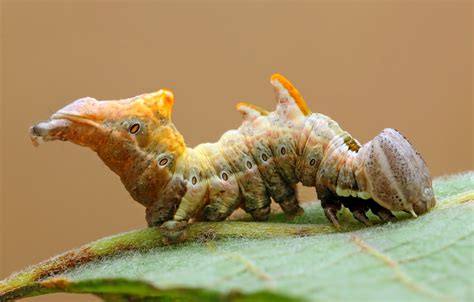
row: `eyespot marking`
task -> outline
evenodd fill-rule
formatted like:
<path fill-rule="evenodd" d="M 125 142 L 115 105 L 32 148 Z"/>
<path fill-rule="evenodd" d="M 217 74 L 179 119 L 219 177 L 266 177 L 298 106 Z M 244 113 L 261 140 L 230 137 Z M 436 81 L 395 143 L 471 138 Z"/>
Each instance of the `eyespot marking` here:
<path fill-rule="evenodd" d="M 268 159 L 268 157 L 264 152 L 261 156 L 262 159 L 265 163 Z"/>
<path fill-rule="evenodd" d="M 164 166 L 168 163 L 168 159 L 166 158 L 164 158 L 160 160 L 159 163 L 160 166 Z"/>
<path fill-rule="evenodd" d="M 192 184 L 195 185 L 196 185 L 197 181 L 197 180 L 196 176 L 193 176 L 192 179 Z"/>
<path fill-rule="evenodd" d="M 281 150 L 280 151 L 282 155 L 285 155 L 286 153 L 286 148 L 285 147 L 281 147 Z"/>
<path fill-rule="evenodd" d="M 129 132 L 132 134 L 134 134 L 138 133 L 138 132 L 140 129 L 140 125 L 139 123 L 135 123 L 129 128 Z"/>
<path fill-rule="evenodd" d="M 228 174 L 226 172 L 222 172 L 221 177 L 224 181 L 227 181 L 228 179 Z"/>
<path fill-rule="evenodd" d="M 252 167 L 252 163 L 249 161 L 248 160 L 246 164 L 248 169 L 251 169 Z"/>
<path fill-rule="evenodd" d="M 315 159 L 311 159 L 309 164 L 312 166 L 314 166 L 316 162 L 316 160 Z"/>

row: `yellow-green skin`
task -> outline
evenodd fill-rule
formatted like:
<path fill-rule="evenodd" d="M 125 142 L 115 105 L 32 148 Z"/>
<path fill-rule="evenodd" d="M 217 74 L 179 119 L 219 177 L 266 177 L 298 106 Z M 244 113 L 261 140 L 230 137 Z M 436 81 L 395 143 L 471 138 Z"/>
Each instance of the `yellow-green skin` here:
<path fill-rule="evenodd" d="M 193 148 L 186 147 L 183 139 L 171 122 L 171 109 L 174 101 L 172 93 L 165 90 L 124 100 L 112 101 L 100 101 L 90 98 L 81 99 L 56 112 L 50 120 L 32 127 L 31 136 L 35 144 L 41 140 L 67 140 L 92 148 L 112 170 L 118 174 L 132 197 L 147 208 L 147 220 L 150 226 L 159 225 L 168 220 L 187 221 L 191 219 L 217 221 L 223 220 L 239 207 L 250 213 L 255 220 L 265 220 L 269 216 L 271 199 L 279 203 L 284 211 L 290 215 L 296 215 L 302 212 L 296 197 L 295 185 L 300 182 L 306 186 L 316 187 L 318 196 L 353 197 L 362 200 L 372 199 L 387 210 L 401 210 L 417 214 L 425 212 L 435 205 L 428 169 L 420 156 L 403 136 L 393 129 L 386 129 L 371 141 L 362 146 L 335 122 L 325 115 L 310 112 L 300 94 L 288 80 L 278 74 L 273 76 L 271 82 L 275 90 L 277 102 L 276 110 L 270 113 L 253 105 L 241 103 L 236 106 L 245 119 L 238 129 L 225 132 L 218 142 L 201 144 Z"/>

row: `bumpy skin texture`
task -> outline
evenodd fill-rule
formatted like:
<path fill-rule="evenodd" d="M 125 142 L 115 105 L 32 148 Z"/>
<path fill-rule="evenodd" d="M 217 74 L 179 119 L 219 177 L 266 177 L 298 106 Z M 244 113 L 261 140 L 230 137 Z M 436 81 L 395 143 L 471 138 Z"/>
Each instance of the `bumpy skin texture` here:
<path fill-rule="evenodd" d="M 271 80 L 277 99 L 276 111 L 270 113 L 253 105 L 240 102 L 237 106 L 243 117 L 243 123 L 238 129 L 225 132 L 218 142 L 201 144 L 194 148 L 187 148 L 182 137 L 171 122 L 171 111 L 174 101 L 172 93 L 166 90 L 117 101 L 98 101 L 92 98 L 80 99 L 61 109 L 48 120 L 30 128 L 30 135 L 35 145 L 41 141 L 66 140 L 92 149 L 118 175 L 133 198 L 146 207 L 146 218 L 149 226 L 160 226 L 172 241 L 183 237 L 182 232 L 189 220 L 222 221 L 240 206 L 256 220 L 265 220 L 269 216 L 271 199 L 278 203 L 284 211 L 291 216 L 303 213 L 296 197 L 296 183 L 315 187 L 328 219 L 338 228 L 337 213 L 343 205 L 351 210 L 355 218 L 366 224 L 371 224 L 365 214 L 369 209 L 385 221 L 394 219 L 391 211 L 407 211 L 415 216 L 426 212 L 435 205 L 430 175 L 423 159 L 400 133 L 392 129 L 385 129 L 371 141 L 362 146 L 329 117 L 310 111 L 302 97 L 293 85 L 281 75 L 275 74 Z"/>

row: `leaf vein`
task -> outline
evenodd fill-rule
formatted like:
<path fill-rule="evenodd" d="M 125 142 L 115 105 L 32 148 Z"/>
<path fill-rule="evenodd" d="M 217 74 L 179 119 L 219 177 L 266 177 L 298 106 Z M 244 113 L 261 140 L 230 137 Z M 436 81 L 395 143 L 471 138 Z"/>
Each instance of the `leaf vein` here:
<path fill-rule="evenodd" d="M 387 255 L 378 250 L 366 242 L 360 237 L 354 234 L 350 235 L 350 239 L 361 251 L 370 255 L 381 261 L 383 263 L 390 269 L 394 272 L 395 276 L 395 280 L 399 281 L 402 284 L 406 287 L 418 293 L 420 293 L 431 298 L 435 298 L 439 300 L 445 301 L 446 299 L 453 300 L 453 298 L 444 296 L 437 292 L 431 289 L 429 289 L 418 284 L 413 280 L 409 276 L 403 272 L 398 262 Z"/>

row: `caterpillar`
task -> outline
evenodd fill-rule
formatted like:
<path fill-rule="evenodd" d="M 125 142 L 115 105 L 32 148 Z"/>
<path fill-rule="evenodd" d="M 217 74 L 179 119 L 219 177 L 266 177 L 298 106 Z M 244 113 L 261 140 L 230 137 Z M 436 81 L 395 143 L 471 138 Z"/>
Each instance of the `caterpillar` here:
<path fill-rule="evenodd" d="M 258 222 L 269 218 L 271 200 L 279 204 L 282 210 L 290 216 L 300 215 L 303 211 L 297 199 L 296 184 L 301 183 L 305 186 L 314 187 L 326 216 L 336 228 L 341 227 L 336 216 L 343 206 L 349 209 L 356 219 L 367 225 L 372 223 L 365 214 L 370 210 L 383 221 L 392 221 L 395 217 L 391 211 L 406 211 L 415 217 L 428 211 L 436 204 L 430 175 L 424 160 L 403 135 L 393 129 L 385 129 L 372 140 L 362 145 L 328 116 L 311 112 L 298 90 L 283 75 L 275 74 L 270 78 L 277 100 L 276 111 L 270 112 L 248 103 L 240 103 L 236 106 L 244 120 L 239 128 L 225 132 L 217 142 L 201 144 L 193 148 L 187 147 L 182 136 L 171 121 L 171 114 L 174 101 L 173 93 L 165 89 L 122 100 L 100 101 L 90 97 L 78 99 L 55 113 L 49 119 L 30 128 L 30 137 L 35 146 L 44 141 L 61 140 L 92 148 L 111 170 L 120 176 L 122 182 L 132 197 L 146 208 L 146 220 L 149 226 L 160 226 L 164 234 L 171 239 L 181 236 L 189 221 L 222 221 L 238 208 L 242 208 Z"/>

